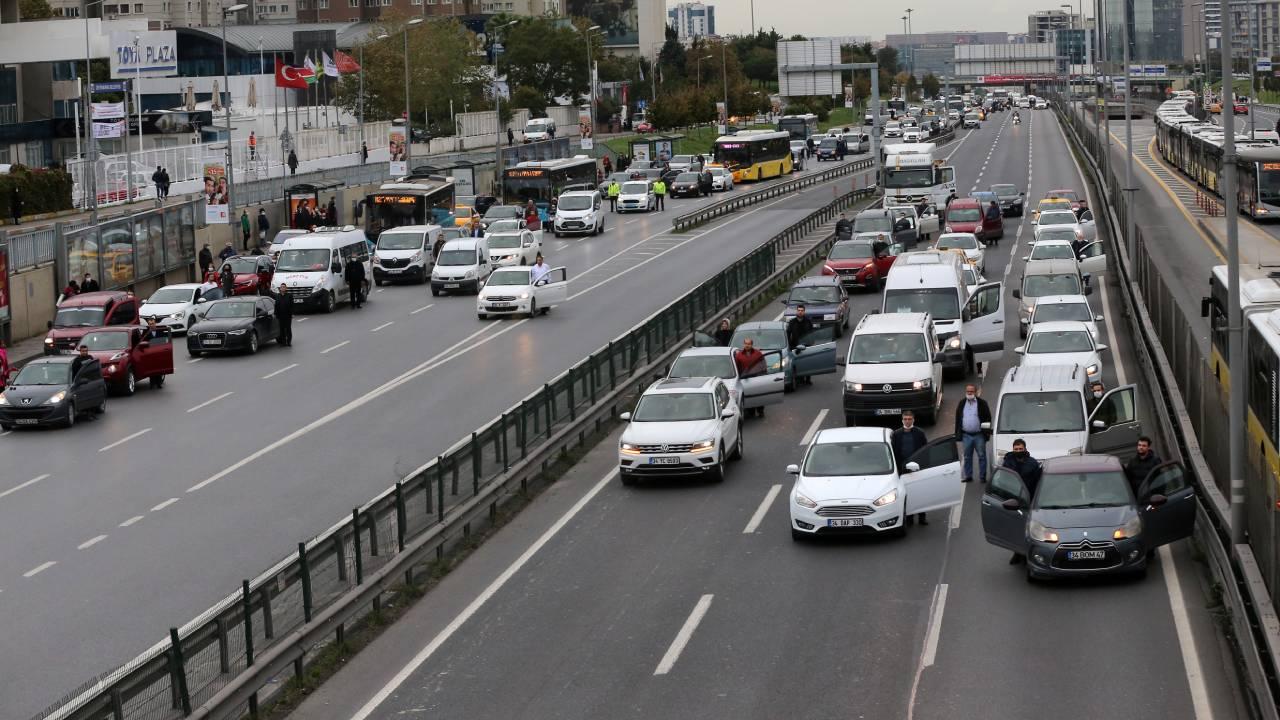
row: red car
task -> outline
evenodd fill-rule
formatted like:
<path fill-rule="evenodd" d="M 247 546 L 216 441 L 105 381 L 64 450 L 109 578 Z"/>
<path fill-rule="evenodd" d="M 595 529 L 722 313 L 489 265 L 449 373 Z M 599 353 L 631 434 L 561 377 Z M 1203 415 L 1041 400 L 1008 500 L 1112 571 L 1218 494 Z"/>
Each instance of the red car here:
<path fill-rule="evenodd" d="M 1065 199 L 1070 201 L 1072 210 L 1077 210 L 1080 208 L 1081 198 L 1078 192 L 1072 189 L 1054 189 L 1045 194 L 1044 199 Z"/>
<path fill-rule="evenodd" d="M 133 395 L 138 381 L 148 380 L 153 388 L 162 388 L 166 376 L 174 373 L 173 353 L 170 335 L 166 331 L 161 338 L 147 339 L 148 328 L 137 326 L 121 326 L 89 330 L 81 339 L 81 344 L 88 346 L 89 353 L 101 363 L 103 378 L 106 382 L 109 390 L 126 395 Z"/>
<path fill-rule="evenodd" d="M 81 337 L 89 328 L 123 325 L 138 325 L 138 300 L 130 293 L 122 291 L 100 291 L 76 295 L 64 300 L 58 308 L 54 319 L 47 323 L 48 332 L 44 340 L 44 354 L 50 355 L 73 351 L 77 348 Z"/>
<path fill-rule="evenodd" d="M 859 238 L 840 241 L 833 245 L 821 272 L 822 275 L 839 276 L 842 285 L 847 288 L 858 287 L 874 290 L 881 288 L 897 255 L 902 251 L 902 246 L 898 244 L 886 245 L 881 241 Z"/>
<path fill-rule="evenodd" d="M 952 201 L 945 211 L 945 233 L 971 233 L 984 243 L 1003 237 L 1003 224 L 1002 215 L 998 208 L 993 212 L 976 198 L 961 198 Z"/>
<path fill-rule="evenodd" d="M 651 123 L 645 121 L 636 124 L 633 128 L 634 131 L 641 134 L 654 132 L 655 128 Z"/>
<path fill-rule="evenodd" d="M 234 277 L 234 287 L 231 295 L 238 295 L 267 294 L 271 286 L 271 281 L 274 275 L 274 266 L 269 258 L 265 255 L 257 256 L 234 256 L 229 258 L 218 268 L 216 282 L 220 282 L 222 268 L 229 265 Z"/>
<path fill-rule="evenodd" d="M 1238 115 L 1248 115 L 1248 105 L 1244 103 L 1238 103 L 1238 102 L 1234 104 L 1234 113 Z"/>

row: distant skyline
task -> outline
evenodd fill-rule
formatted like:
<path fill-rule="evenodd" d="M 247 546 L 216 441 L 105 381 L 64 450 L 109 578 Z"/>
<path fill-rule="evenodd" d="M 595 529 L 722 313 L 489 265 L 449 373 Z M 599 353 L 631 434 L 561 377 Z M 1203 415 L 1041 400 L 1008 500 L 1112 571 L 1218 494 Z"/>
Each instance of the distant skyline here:
<path fill-rule="evenodd" d="M 958 30 L 1026 33 L 1027 16 L 1039 10 L 1060 9 L 1061 2 L 1026 0 L 904 0 L 898 3 L 878 3 L 868 0 L 857 2 L 832 3 L 828 0 L 755 0 L 755 23 L 757 28 L 773 28 L 783 35 L 801 34 L 812 37 L 862 35 L 881 41 L 886 34 L 903 33 L 902 17 L 907 7 L 912 7 L 912 31 L 917 32 Z M 751 32 L 751 0 L 702 0 L 716 6 L 717 29 L 721 34 L 738 35 Z M 1086 16 L 1092 15 L 1093 2 L 1086 2 L 1083 7 Z"/>

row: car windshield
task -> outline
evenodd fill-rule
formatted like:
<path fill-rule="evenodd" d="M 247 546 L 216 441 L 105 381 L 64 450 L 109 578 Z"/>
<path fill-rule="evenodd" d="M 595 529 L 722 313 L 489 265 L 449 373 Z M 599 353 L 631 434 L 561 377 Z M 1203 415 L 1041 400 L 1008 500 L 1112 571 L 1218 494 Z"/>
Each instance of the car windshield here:
<path fill-rule="evenodd" d="M 69 384 L 71 365 L 67 363 L 30 363 L 23 367 L 12 384 L 17 385 L 65 385 Z"/>
<path fill-rule="evenodd" d="M 440 239 L 446 241 L 463 238 L 468 236 L 466 230 L 463 228 L 445 228 L 441 230 Z"/>
<path fill-rule="evenodd" d="M 979 222 L 982 218 L 982 212 L 976 208 L 955 208 L 947 211 L 947 222 Z"/>
<path fill-rule="evenodd" d="M 874 217 L 860 217 L 855 219 L 854 224 L 854 232 L 858 233 L 869 232 L 892 232 L 892 223 L 889 217 L 876 216 Z"/>
<path fill-rule="evenodd" d="M 1059 190 L 1048 193 L 1047 197 L 1055 199 L 1065 199 L 1071 202 L 1078 202 L 1079 198 L 1076 192 L 1072 190 Z"/>
<path fill-rule="evenodd" d="M 820 147 L 827 149 L 835 149 L 837 144 L 837 139 L 833 137 L 828 137 L 822 139 L 820 143 Z"/>
<path fill-rule="evenodd" d="M 689 172 L 685 172 L 677 175 L 675 179 L 676 182 L 684 182 L 693 183 L 697 182 L 699 177 L 697 173 Z"/>
<path fill-rule="evenodd" d="M 90 307 L 72 307 L 58 309 L 53 322 L 55 327 L 94 327 L 102 325 L 105 313 L 104 308 Z"/>
<path fill-rule="evenodd" d="M 916 289 L 907 289 L 889 290 L 885 292 L 884 313 L 929 313 L 936 320 L 953 320 L 960 317 L 959 299 L 955 290 L 946 288 L 920 288 Z"/>
<path fill-rule="evenodd" d="M 1082 293 L 1079 276 L 1072 273 L 1062 273 L 1058 274 L 1039 274 L 1029 275 L 1024 278 L 1022 291 L 1023 297 L 1040 297 L 1050 295 L 1078 295 Z"/>
<path fill-rule="evenodd" d="M 840 302 L 839 290 L 835 287 L 829 286 L 801 286 L 792 289 L 787 299 L 789 306 L 801 303 L 822 304 L 835 304 Z"/>
<path fill-rule="evenodd" d="M 519 248 L 521 244 L 521 236 L 518 234 L 491 234 L 488 238 L 488 244 L 491 249 L 508 249 Z"/>
<path fill-rule="evenodd" d="M 998 196 L 1016 196 L 1019 192 L 1015 185 L 1001 184 L 999 185 L 993 185 L 990 190 Z"/>
<path fill-rule="evenodd" d="M 1001 397 L 997 423 L 998 433 L 1005 434 L 1076 432 L 1081 431 L 1085 428 L 1081 392 L 1065 391 L 1047 391 L 1043 392 L 1009 393 Z"/>
<path fill-rule="evenodd" d="M 747 329 L 739 328 L 734 334 L 730 342 L 730 347 L 741 348 L 745 339 L 752 338 L 755 349 L 762 350 L 776 350 L 788 347 L 785 330 L 781 328 L 763 328 Z"/>
<path fill-rule="evenodd" d="M 1032 333 L 1027 345 L 1026 352 L 1035 354 L 1088 352 L 1093 350 L 1090 332 L 1084 331 L 1052 331 L 1040 330 Z"/>
<path fill-rule="evenodd" d="M 281 252 L 277 262 L 277 272 L 310 272 L 327 270 L 330 258 L 330 251 L 326 249 L 286 249 Z"/>
<path fill-rule="evenodd" d="M 1073 212 L 1052 211 L 1042 213 L 1038 220 L 1038 224 L 1042 226 L 1065 225 L 1073 225 L 1077 223 L 1077 218 Z"/>
<path fill-rule="evenodd" d="M 978 249 L 978 244 L 975 236 L 971 235 L 954 235 L 950 236 L 945 236 L 939 239 L 936 246 L 938 250 L 948 250 L 953 249 L 974 250 Z"/>
<path fill-rule="evenodd" d="M 728 355 L 691 355 L 677 358 L 668 373 L 668 377 L 675 378 L 714 377 L 728 380 L 737 378 L 736 367 L 732 358 Z"/>
<path fill-rule="evenodd" d="M 516 206 L 510 206 L 501 205 L 491 207 L 486 211 L 483 217 L 486 220 L 490 220 L 506 218 L 518 218 L 522 216 L 523 212 L 523 208 Z"/>
<path fill-rule="evenodd" d="M 566 195 L 560 197 L 557 204 L 557 209 L 564 210 L 574 211 L 590 209 L 593 205 L 593 200 L 592 196 L 586 195 Z"/>
<path fill-rule="evenodd" d="M 437 259 L 437 265 L 444 266 L 467 266 L 474 265 L 476 261 L 476 256 L 474 252 L 470 250 L 443 250 Z"/>
<path fill-rule="evenodd" d="M 236 274 L 245 274 L 257 272 L 257 261 L 253 258 L 232 258 L 227 261 L 226 265 L 230 266 L 232 272 Z"/>
<path fill-rule="evenodd" d="M 622 186 L 621 191 L 622 194 L 635 195 L 648 193 L 648 182 L 627 182 Z"/>
<path fill-rule="evenodd" d="M 425 240 L 426 232 L 385 232 L 378 236 L 377 249 L 382 250 L 414 250 L 422 248 Z"/>
<path fill-rule="evenodd" d="M 530 282 L 529 270 L 512 270 L 507 271 L 494 272 L 489 278 L 486 283 L 486 287 L 503 286 L 528 286 Z"/>
<path fill-rule="evenodd" d="M 707 420 L 715 418 L 715 408 L 714 395 L 705 391 L 695 393 L 666 393 L 645 395 L 640 400 L 632 417 L 634 422 L 673 422 Z"/>
<path fill-rule="evenodd" d="M 883 442 L 834 442 L 814 444 L 805 457 L 803 472 L 806 477 L 821 477 L 867 475 L 885 475 L 894 473 L 894 463 L 889 446 Z"/>
<path fill-rule="evenodd" d="M 710 172 L 715 176 L 719 177 L 722 176 L 728 176 L 729 172 L 723 168 L 711 168 Z"/>
<path fill-rule="evenodd" d="M 80 344 L 87 346 L 90 351 L 124 350 L 128 348 L 128 333 L 119 331 L 99 331 L 88 333 L 81 338 Z"/>
<path fill-rule="evenodd" d="M 248 318 L 254 316 L 256 303 L 252 301 L 224 301 L 213 304 L 204 316 L 208 319 Z"/>
<path fill-rule="evenodd" d="M 875 364 L 929 362 L 930 358 L 925 336 L 918 333 L 878 333 L 857 335 L 854 339 L 848 362 L 852 364 Z"/>
<path fill-rule="evenodd" d="M 1117 471 L 1103 471 L 1105 472 L 1059 473 L 1044 474 L 1037 490 L 1036 505 L 1037 509 L 1072 509 L 1102 507 L 1128 506 L 1133 503 L 1129 485 L 1123 472 Z"/>
<path fill-rule="evenodd" d="M 1041 303 L 1037 305 L 1034 315 L 1035 322 L 1070 321 L 1092 322 L 1094 319 L 1089 308 L 1085 303 L 1073 302 L 1069 303 Z"/>
<path fill-rule="evenodd" d="M 1048 243 L 1040 242 L 1035 245 L 1029 258 L 1033 260 L 1056 259 L 1073 260 L 1075 257 L 1071 246 L 1057 243 Z"/>
<path fill-rule="evenodd" d="M 194 288 L 161 288 L 154 293 L 146 302 L 150 304 L 155 304 L 159 305 L 166 304 L 188 303 L 192 301 L 194 292 Z"/>
<path fill-rule="evenodd" d="M 487 228 L 487 234 L 511 231 L 520 229 L 520 221 L 517 219 L 502 219 L 490 223 Z"/>
<path fill-rule="evenodd" d="M 873 257 L 872 245 L 868 243 L 837 243 L 832 249 L 829 258 L 833 260 L 858 259 L 869 259 Z"/>

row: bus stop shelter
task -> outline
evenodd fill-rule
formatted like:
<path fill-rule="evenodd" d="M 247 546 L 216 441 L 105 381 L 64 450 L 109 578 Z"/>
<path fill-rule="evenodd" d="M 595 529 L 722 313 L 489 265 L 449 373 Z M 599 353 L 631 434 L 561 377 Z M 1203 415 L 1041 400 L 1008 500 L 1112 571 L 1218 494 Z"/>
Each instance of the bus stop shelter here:
<path fill-rule="evenodd" d="M 674 156 L 677 142 L 685 137 L 679 134 L 660 134 L 635 138 L 630 143 L 630 154 L 633 161 L 648 161 L 661 163 L 669 160 Z"/>
<path fill-rule="evenodd" d="M 287 188 L 285 192 L 288 209 L 288 219 L 290 228 L 297 227 L 294 223 L 298 208 L 305 205 L 313 216 L 318 213 L 319 209 L 326 206 L 328 202 L 322 202 L 321 197 L 322 193 L 334 193 L 345 184 L 340 181 L 323 181 L 315 183 L 302 183 L 293 185 Z"/>

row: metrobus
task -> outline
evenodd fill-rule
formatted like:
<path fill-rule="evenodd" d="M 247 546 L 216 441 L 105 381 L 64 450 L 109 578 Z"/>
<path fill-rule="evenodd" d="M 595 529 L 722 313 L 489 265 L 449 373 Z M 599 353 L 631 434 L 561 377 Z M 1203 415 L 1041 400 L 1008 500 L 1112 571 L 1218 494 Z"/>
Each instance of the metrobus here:
<path fill-rule="evenodd" d="M 1162 158 L 1221 198 L 1220 181 L 1223 165 L 1224 131 L 1219 125 L 1202 122 L 1185 112 L 1185 100 L 1175 99 L 1162 104 L 1156 114 L 1157 146 Z M 1256 218 L 1280 217 L 1280 135 L 1273 130 L 1263 130 L 1250 134 L 1241 132 L 1236 135 L 1237 192 L 1240 211 Z"/>
<path fill-rule="evenodd" d="M 792 170 L 792 156 L 790 146 L 791 135 L 787 132 L 762 130 L 741 131 L 734 135 L 722 136 L 715 141 L 713 151 L 715 160 L 733 173 L 734 182 L 752 181 L 788 175 Z"/>
<path fill-rule="evenodd" d="M 524 205 L 532 199 L 539 208 L 548 208 L 551 202 L 567 189 L 594 189 L 598 182 L 596 161 L 584 154 L 570 158 L 542 161 L 525 161 L 504 170 L 502 181 L 502 200 L 503 204 Z"/>
<path fill-rule="evenodd" d="M 881 183 L 885 204 L 917 204 L 926 199 L 940 208 L 945 206 L 947 199 L 956 191 L 955 168 L 944 164 L 944 160 L 935 158 L 934 150 L 915 150 L 910 143 L 897 146 L 906 150 L 886 155 L 884 163 L 884 176 Z"/>
<path fill-rule="evenodd" d="M 365 224 L 365 232 L 370 241 L 375 242 L 382 231 L 402 226 L 432 224 L 451 228 L 455 223 L 455 206 L 456 196 L 454 179 L 437 175 L 411 175 L 399 180 L 381 185 L 377 191 L 368 195 L 361 203 Z"/>
<path fill-rule="evenodd" d="M 817 114 L 805 114 L 785 115 L 778 119 L 777 130 L 789 133 L 791 139 L 805 140 L 819 133 Z"/>

